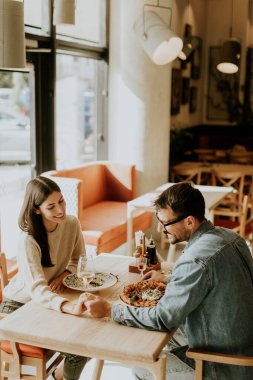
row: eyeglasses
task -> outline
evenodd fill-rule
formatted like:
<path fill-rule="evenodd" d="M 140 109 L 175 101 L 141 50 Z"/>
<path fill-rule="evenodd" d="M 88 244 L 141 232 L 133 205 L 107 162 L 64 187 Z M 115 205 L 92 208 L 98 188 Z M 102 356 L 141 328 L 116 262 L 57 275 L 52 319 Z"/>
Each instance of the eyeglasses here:
<path fill-rule="evenodd" d="M 189 216 L 181 216 L 169 222 L 165 223 L 160 220 L 158 216 L 158 213 L 156 213 L 156 217 L 160 224 L 162 224 L 162 225 L 165 229 L 167 226 L 175 224 L 179 222 L 188 217 Z"/>

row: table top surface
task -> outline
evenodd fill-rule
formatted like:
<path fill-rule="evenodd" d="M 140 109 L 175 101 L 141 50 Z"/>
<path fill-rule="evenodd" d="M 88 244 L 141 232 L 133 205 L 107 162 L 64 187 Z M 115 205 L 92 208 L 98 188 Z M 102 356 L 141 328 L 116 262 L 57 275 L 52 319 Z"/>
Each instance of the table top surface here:
<path fill-rule="evenodd" d="M 201 191 L 204 197 L 206 205 L 206 209 L 211 210 L 216 207 L 219 202 L 228 194 L 235 190 L 233 187 L 213 186 L 196 185 L 195 187 Z M 166 183 L 156 188 L 155 190 L 145 194 L 133 200 L 128 202 L 128 207 L 138 208 L 138 207 L 142 208 L 153 209 L 153 201 L 157 198 L 159 194 L 167 188 L 173 185 L 175 183 Z"/>
<path fill-rule="evenodd" d="M 236 172 L 240 171 L 245 175 L 253 175 L 253 165 L 249 164 L 226 163 L 208 163 L 198 162 L 186 161 L 178 164 L 174 166 L 173 167 L 177 169 L 201 168 L 203 172 L 207 172 L 208 173 L 212 171 L 212 168 L 216 168 L 221 170 L 232 171 Z"/>
<path fill-rule="evenodd" d="M 172 336 L 172 333 L 152 331 L 124 326 L 117 323 L 108 318 L 103 318 L 97 319 L 91 318 L 84 314 L 80 317 L 62 313 L 44 308 L 31 300 L 25 305 L 0 321 L 0 338 L 17 341 L 23 343 L 50 349 L 81 355 L 103 359 L 119 361 L 127 357 L 129 361 L 148 362 L 152 363 L 156 361 L 162 349 Z M 108 254 L 102 254 L 95 259 L 95 267 L 96 271 L 112 273 L 118 276 L 119 280 L 113 287 L 94 293 L 100 295 L 112 303 L 119 300 L 119 295 L 125 285 L 138 281 L 140 278 L 138 274 L 128 272 L 128 265 L 135 259 L 125 256 L 120 256 Z M 68 299 L 73 300 L 79 296 L 81 292 L 75 290 L 67 289 L 64 294 Z"/>

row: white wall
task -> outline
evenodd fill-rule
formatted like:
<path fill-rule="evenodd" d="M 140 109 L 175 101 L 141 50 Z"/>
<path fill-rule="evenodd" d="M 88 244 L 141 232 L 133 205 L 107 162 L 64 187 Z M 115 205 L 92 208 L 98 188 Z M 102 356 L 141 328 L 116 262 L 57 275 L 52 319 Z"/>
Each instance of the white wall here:
<path fill-rule="evenodd" d="M 109 159 L 129 163 L 135 163 L 138 170 L 138 193 L 144 193 L 167 181 L 168 177 L 169 142 L 170 114 L 170 83 L 171 69 L 170 65 L 158 66 L 154 64 L 142 49 L 133 30 L 133 25 L 137 17 L 142 14 L 142 0 L 111 0 L 110 40 L 109 85 Z M 170 0 L 165 3 L 170 5 Z"/>
<path fill-rule="evenodd" d="M 156 5 L 158 1 L 130 0 L 111 0 L 110 40 L 109 105 L 109 159 L 128 163 L 135 163 L 139 172 L 138 179 L 138 193 L 145 192 L 168 180 L 169 136 L 171 125 L 198 125 L 206 122 L 206 102 L 208 74 L 209 47 L 221 45 L 224 39 L 228 38 L 231 18 L 231 0 L 166 0 L 160 1 L 160 5 L 172 6 L 173 10 L 171 27 L 179 36 L 183 37 L 185 23 L 193 24 L 193 34 L 202 38 L 203 46 L 203 54 L 201 66 L 201 78 L 197 80 L 190 80 L 190 85 L 196 86 L 198 91 L 197 106 L 197 112 L 189 114 L 189 105 L 181 105 L 180 114 L 170 117 L 171 65 L 159 66 L 153 64 L 141 47 L 133 31 L 133 25 L 138 16 L 142 14 L 143 3 L 150 3 Z M 252 10 L 250 21 L 248 16 L 250 0 L 233 0 L 234 7 L 233 28 L 233 35 L 241 40 L 242 50 L 240 81 L 242 85 L 245 78 L 245 65 L 246 47 L 253 39 L 251 35 L 252 27 Z M 172 63 L 173 67 L 180 67 L 180 60 L 178 59 Z M 190 67 L 183 71 L 183 76 L 189 77 Z M 240 95 L 242 99 L 242 89 Z"/>

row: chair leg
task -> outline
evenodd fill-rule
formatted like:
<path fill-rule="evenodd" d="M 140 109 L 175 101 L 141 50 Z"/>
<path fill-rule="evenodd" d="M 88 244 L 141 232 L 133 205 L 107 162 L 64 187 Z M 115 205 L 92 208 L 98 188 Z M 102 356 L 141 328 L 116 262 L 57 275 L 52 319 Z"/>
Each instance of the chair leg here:
<path fill-rule="evenodd" d="M 36 365 L 36 380 L 46 380 L 47 376 L 46 371 L 46 364 L 43 359 L 39 360 L 38 358 L 39 362 Z"/>
<path fill-rule="evenodd" d="M 203 361 L 201 360 L 195 360 L 196 365 L 195 370 L 195 380 L 202 380 L 203 366 Z"/>
<path fill-rule="evenodd" d="M 4 380 L 8 380 L 8 375 L 7 377 L 4 375 L 2 374 L 7 373 L 9 373 L 10 368 L 10 364 L 6 362 L 2 363 L 1 361 L 2 366 L 1 364 L 1 373 L 0 371 L 1 379 Z"/>

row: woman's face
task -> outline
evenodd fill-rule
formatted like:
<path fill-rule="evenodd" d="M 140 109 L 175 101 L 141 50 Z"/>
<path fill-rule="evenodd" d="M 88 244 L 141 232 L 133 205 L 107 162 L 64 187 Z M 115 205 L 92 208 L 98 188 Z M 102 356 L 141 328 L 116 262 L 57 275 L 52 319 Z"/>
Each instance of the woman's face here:
<path fill-rule="evenodd" d="M 63 222 L 66 218 L 66 203 L 61 193 L 61 192 L 56 191 L 51 194 L 48 197 L 39 207 L 36 211 L 36 213 L 41 215 L 45 227 L 48 232 L 51 232 L 55 230 L 58 224 Z"/>

